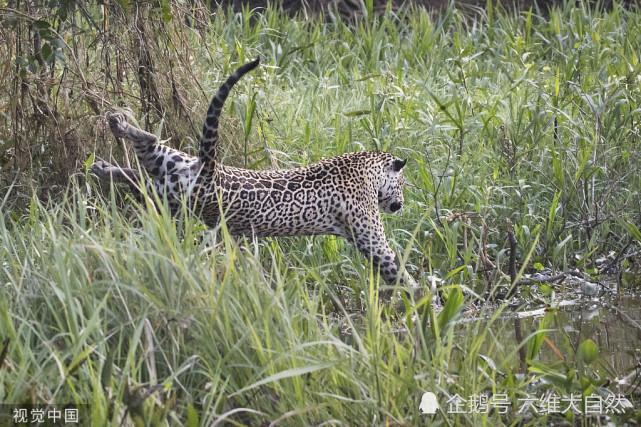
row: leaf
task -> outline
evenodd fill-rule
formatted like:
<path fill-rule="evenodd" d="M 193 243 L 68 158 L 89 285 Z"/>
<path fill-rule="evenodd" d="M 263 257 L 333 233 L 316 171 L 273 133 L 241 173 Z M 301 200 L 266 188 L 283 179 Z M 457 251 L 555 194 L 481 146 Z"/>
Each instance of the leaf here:
<path fill-rule="evenodd" d="M 52 53 L 52 49 L 49 43 L 46 43 L 42 45 L 41 52 L 43 57 L 47 62 L 51 63 L 50 58 L 50 57 Z"/>
<path fill-rule="evenodd" d="M 170 0 L 161 0 L 161 16 L 163 21 L 166 22 L 170 22 L 173 17 L 172 12 L 171 14 Z"/>
<path fill-rule="evenodd" d="M 109 351 L 104 365 L 102 370 L 101 377 L 101 384 L 105 387 L 110 387 L 111 385 L 112 374 L 114 357 L 115 355 L 116 347 L 112 347 Z"/>
<path fill-rule="evenodd" d="M 532 8 L 531 6 L 528 12 L 526 12 L 526 32 L 525 30 L 526 41 L 530 42 L 529 41 L 531 32 L 532 24 Z"/>
<path fill-rule="evenodd" d="M 621 220 L 617 222 L 619 222 L 620 226 L 621 225 L 628 231 L 637 242 L 641 243 L 641 232 L 637 226 L 630 222 Z"/>
<path fill-rule="evenodd" d="M 455 287 L 448 292 L 448 297 L 445 306 L 441 312 L 438 316 L 438 321 L 440 329 L 443 330 L 448 323 L 457 315 L 461 308 L 463 303 L 464 297 L 459 287 Z"/>
<path fill-rule="evenodd" d="M 246 109 L 246 113 L 244 119 L 244 134 L 245 140 L 247 140 L 251 131 L 251 125 L 257 105 L 256 102 L 256 98 L 257 92 L 254 92 L 251 98 L 252 99 L 248 99 L 248 104 Z"/>
<path fill-rule="evenodd" d="M 548 224 L 546 232 L 548 241 L 552 236 L 554 227 L 554 222 L 558 205 L 559 199 L 561 195 L 561 190 L 554 196 L 549 212 L 548 219 Z"/>
<path fill-rule="evenodd" d="M 557 155 L 555 147 L 552 147 L 551 154 L 552 152 L 552 158 L 554 170 L 555 179 L 556 183 L 559 188 L 564 188 L 564 174 L 562 166 L 561 161 Z"/>
<path fill-rule="evenodd" d="M 57 61 L 58 61 L 64 64 L 65 63 L 67 62 L 66 56 L 64 55 L 63 51 L 59 50 L 55 50 L 53 53 L 53 55 Z"/>
<path fill-rule="evenodd" d="M 199 425 L 199 418 L 197 412 L 190 402 L 188 405 L 187 412 L 187 427 L 198 427 Z"/>
<path fill-rule="evenodd" d="M 165 23 L 170 22 L 173 18 L 173 14 L 166 12 L 168 13 L 163 12 L 162 15 L 162 19 Z"/>
<path fill-rule="evenodd" d="M 572 234 L 569 234 L 567 237 L 556 246 L 555 251 L 560 251 L 565 245 L 572 237 Z"/>
<path fill-rule="evenodd" d="M 95 153 L 91 153 L 84 165 L 85 167 L 85 173 L 88 173 L 89 170 L 94 161 Z"/>
<path fill-rule="evenodd" d="M 478 354 L 479 359 L 480 358 L 487 363 L 487 365 L 492 371 L 496 371 L 497 369 L 496 363 L 489 357 L 482 354 Z"/>
<path fill-rule="evenodd" d="M 378 74 L 370 74 L 366 76 L 359 79 L 356 79 L 355 82 L 360 82 L 371 79 L 371 78 L 380 77 L 380 75 Z"/>
<path fill-rule="evenodd" d="M 333 367 L 342 362 L 343 361 L 339 359 L 312 365 L 305 366 L 297 368 L 288 369 L 275 374 L 261 380 L 243 388 L 236 392 L 232 393 L 229 397 L 232 397 L 252 389 L 268 383 L 278 381 L 282 379 L 300 376 L 313 372 Z"/>
<path fill-rule="evenodd" d="M 595 361 L 598 356 L 598 349 L 595 343 L 591 339 L 587 339 L 580 344 L 578 351 L 578 356 L 579 360 L 586 364 L 590 364 Z"/>
<path fill-rule="evenodd" d="M 8 338 L 4 341 L 2 350 L 0 353 L 0 369 L 2 369 L 5 360 L 8 352 L 10 340 L 10 338 Z"/>
<path fill-rule="evenodd" d="M 65 42 L 60 38 L 54 38 L 50 43 L 54 48 L 59 49 L 63 49 L 65 46 Z"/>
<path fill-rule="evenodd" d="M 543 283 L 539 285 L 539 290 L 543 296 L 549 296 L 551 295 L 553 291 L 551 287 L 548 285 L 544 283 Z"/>
<path fill-rule="evenodd" d="M 35 20 L 33 23 L 34 27 L 38 29 L 39 30 L 48 30 L 51 26 L 49 22 L 42 20 Z"/>
<path fill-rule="evenodd" d="M 567 375 L 560 372 L 556 369 L 544 363 L 540 363 L 535 361 L 529 360 L 528 363 L 530 365 L 527 370 L 536 374 L 544 374 L 546 380 L 555 385 L 561 387 L 567 387 L 569 377 L 571 382 L 572 375 L 569 371 Z"/>
<path fill-rule="evenodd" d="M 366 115 L 371 113 L 371 110 L 355 110 L 357 111 L 347 112 L 349 113 L 344 113 L 344 116 L 349 117 L 354 117 L 359 116 Z"/>
<path fill-rule="evenodd" d="M 546 334 L 548 330 L 548 326 L 553 319 L 554 313 L 547 313 L 542 319 L 536 334 L 533 339 L 528 342 L 527 360 L 534 360 L 537 356 L 542 345 L 545 340 Z"/>
<path fill-rule="evenodd" d="M 165 121 L 164 117 L 162 118 L 161 118 L 158 124 L 154 133 L 157 139 L 160 140 L 161 138 L 164 125 Z"/>

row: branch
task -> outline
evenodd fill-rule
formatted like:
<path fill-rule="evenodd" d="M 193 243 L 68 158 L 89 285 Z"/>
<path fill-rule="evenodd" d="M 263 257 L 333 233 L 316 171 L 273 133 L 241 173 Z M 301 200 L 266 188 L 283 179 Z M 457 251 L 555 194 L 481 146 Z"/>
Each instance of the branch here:
<path fill-rule="evenodd" d="M 516 287 L 518 286 L 518 283 L 515 283 L 517 275 L 516 262 L 516 252 L 518 244 L 513 228 L 512 224 L 509 218 L 506 218 L 507 227 L 507 231 L 510 248 L 509 269 L 510 279 L 511 285 L 510 290 L 508 294 L 508 298 L 512 297 L 516 291 Z"/>

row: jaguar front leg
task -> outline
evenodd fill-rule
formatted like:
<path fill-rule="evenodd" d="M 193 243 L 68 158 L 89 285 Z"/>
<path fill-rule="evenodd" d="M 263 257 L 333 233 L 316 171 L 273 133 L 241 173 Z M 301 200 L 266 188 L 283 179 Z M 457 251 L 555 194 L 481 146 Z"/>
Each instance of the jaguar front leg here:
<path fill-rule="evenodd" d="M 346 237 L 355 244 L 361 253 L 373 262 L 373 264 L 387 284 L 394 285 L 398 282 L 403 286 L 409 285 L 413 288 L 417 288 L 418 284 L 403 268 L 402 275 L 400 264 L 388 243 L 385 234 L 382 222 L 378 212 L 372 212 L 366 215 L 363 210 L 357 210 L 361 215 L 356 215 L 351 218 L 349 227 L 346 231 Z"/>

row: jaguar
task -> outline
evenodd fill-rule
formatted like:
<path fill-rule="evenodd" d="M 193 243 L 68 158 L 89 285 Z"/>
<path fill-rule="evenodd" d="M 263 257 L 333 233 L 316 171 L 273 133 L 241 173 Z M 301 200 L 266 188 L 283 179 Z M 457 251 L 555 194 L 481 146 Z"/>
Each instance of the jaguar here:
<path fill-rule="evenodd" d="M 385 151 L 365 151 L 348 153 L 322 160 L 310 166 L 278 170 L 250 170 L 224 165 L 218 159 L 218 124 L 223 106 L 232 88 L 244 75 L 258 66 L 258 59 L 239 67 L 222 85 L 211 102 L 203 126 L 198 155 L 193 156 L 159 143 L 156 136 L 129 124 L 122 113 L 113 113 L 108 116 L 109 126 L 114 136 L 132 141 L 138 160 L 144 171 L 114 166 L 104 161 L 96 161 L 91 167 L 91 172 L 102 179 L 129 183 L 132 188 L 142 191 L 139 185 L 142 181 L 148 194 L 154 191 L 162 198 L 166 198 L 171 214 L 178 215 L 184 202 L 207 226 L 216 227 L 223 216 L 230 234 L 262 237 L 273 236 L 333 235 L 342 237 L 355 244 L 360 252 L 371 261 L 387 283 L 416 286 L 416 282 L 402 267 L 387 241 L 379 209 L 387 213 L 397 213 L 404 205 L 403 187 L 404 183 L 403 170 L 407 162 Z"/>

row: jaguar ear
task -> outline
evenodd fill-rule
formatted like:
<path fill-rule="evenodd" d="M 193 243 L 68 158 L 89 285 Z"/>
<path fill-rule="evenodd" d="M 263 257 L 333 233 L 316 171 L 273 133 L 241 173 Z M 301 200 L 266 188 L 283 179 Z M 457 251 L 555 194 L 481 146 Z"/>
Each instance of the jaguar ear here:
<path fill-rule="evenodd" d="M 392 166 L 393 171 L 397 172 L 401 170 L 406 165 L 407 161 L 408 160 L 401 160 L 395 159 Z"/>

